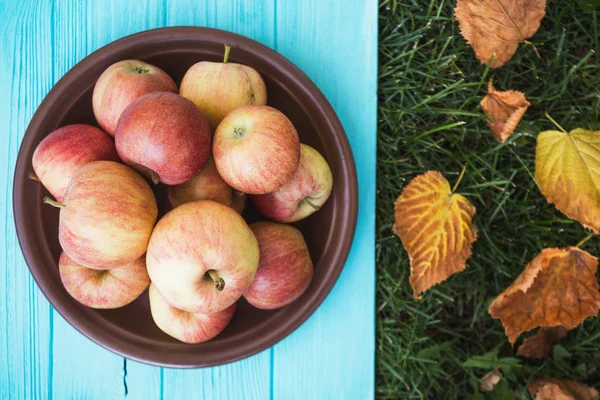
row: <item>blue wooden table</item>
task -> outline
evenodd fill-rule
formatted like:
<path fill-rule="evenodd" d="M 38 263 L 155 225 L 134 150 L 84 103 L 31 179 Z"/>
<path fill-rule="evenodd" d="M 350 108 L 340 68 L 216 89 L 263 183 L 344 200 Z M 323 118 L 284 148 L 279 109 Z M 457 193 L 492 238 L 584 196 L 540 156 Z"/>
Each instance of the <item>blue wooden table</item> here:
<path fill-rule="evenodd" d="M 0 186 L 4 191 L 0 198 L 0 259 L 4 261 L 4 270 L 0 275 L 0 399 L 115 399 L 125 397 L 139 399 L 355 399 L 371 398 L 374 393 L 375 291 L 374 238 L 376 137 L 377 6 L 376 0 L 81 0 L 0 0 Z M 350 139 L 358 171 L 360 194 L 359 220 L 353 247 L 344 271 L 330 295 L 310 319 L 290 336 L 272 348 L 248 359 L 220 367 L 200 370 L 181 370 L 157 368 L 126 360 L 94 344 L 65 322 L 46 300 L 31 277 L 18 245 L 13 222 L 12 199 L 13 171 L 22 137 L 36 108 L 55 82 L 80 60 L 103 45 L 127 35 L 152 28 L 176 25 L 191 25 L 215 27 L 246 35 L 278 51 L 297 65 L 319 86 L 336 110 Z"/>

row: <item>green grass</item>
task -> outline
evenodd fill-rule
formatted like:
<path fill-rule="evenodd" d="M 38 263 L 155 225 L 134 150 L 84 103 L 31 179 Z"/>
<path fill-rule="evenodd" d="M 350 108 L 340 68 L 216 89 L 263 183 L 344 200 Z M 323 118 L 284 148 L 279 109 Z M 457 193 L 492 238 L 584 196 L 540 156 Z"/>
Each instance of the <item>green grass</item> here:
<path fill-rule="evenodd" d="M 546 111 L 567 130 L 579 127 L 600 130 L 600 14 L 583 13 L 577 1 L 549 0 L 545 17 L 537 34 L 531 38 L 532 45 L 522 44 L 511 61 L 499 69 L 492 70 L 479 63 L 470 47 L 460 35 L 457 22 L 452 18 L 455 1 L 433 0 L 385 0 L 380 3 L 377 230 L 377 331 L 376 394 L 378 398 L 485 399 L 529 398 L 526 389 L 528 382 L 540 376 L 569 377 L 582 380 L 600 389 L 600 318 L 592 318 L 568 334 L 547 360 L 519 359 L 508 343 L 500 322 L 491 318 L 487 311 L 490 302 L 517 277 L 529 261 L 544 248 L 575 245 L 589 233 L 581 226 L 554 209 L 540 193 L 533 178 L 537 133 L 554 127 L 544 115 Z M 440 170 L 453 185 L 464 165 L 467 169 L 458 190 L 477 207 L 475 221 L 479 234 L 466 270 L 427 292 L 420 301 L 413 300 L 409 280 L 409 261 L 400 241 L 392 232 L 394 201 L 411 178 L 428 170 Z M 514 89 L 524 91 L 532 105 L 509 141 L 499 145 L 486 125 L 479 103 L 492 77 L 498 90 Z M 480 395 L 477 380 L 496 365 L 503 365 L 506 377 L 495 392 Z M 594 238 L 582 247 L 600 257 L 600 239 Z"/>

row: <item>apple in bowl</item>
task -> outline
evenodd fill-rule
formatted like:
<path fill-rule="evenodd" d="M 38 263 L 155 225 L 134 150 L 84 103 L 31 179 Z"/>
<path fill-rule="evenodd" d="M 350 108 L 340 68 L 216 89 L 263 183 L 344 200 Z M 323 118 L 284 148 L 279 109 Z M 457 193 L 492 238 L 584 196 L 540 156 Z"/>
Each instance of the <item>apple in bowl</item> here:
<path fill-rule="evenodd" d="M 155 66 L 139 60 L 123 60 L 112 65 L 104 71 L 98 79 L 94 87 L 92 99 L 93 112 L 99 124 L 109 135 L 114 136 L 119 118 L 125 109 L 136 99 L 148 93 L 162 91 L 177 93 L 177 86 L 170 76 L 161 69 Z"/>
<path fill-rule="evenodd" d="M 265 105 L 267 101 L 266 87 L 262 78 L 256 70 L 246 65 L 228 62 L 231 46 L 225 45 L 225 53 L 223 61 L 219 63 L 206 61 L 199 62 L 190 67 L 184 76 L 180 86 L 180 95 L 189 99 L 204 112 L 207 117 L 213 132 L 226 115 L 237 108 L 247 105 Z"/>
<path fill-rule="evenodd" d="M 146 181 L 137 173 L 125 165 L 110 161 L 94 161 L 83 166 L 73 177 L 62 202 L 58 202 L 44 197 L 44 202 L 60 208 L 59 229 L 59 241 L 64 252 L 72 259 L 83 266 L 107 269 L 125 265 L 138 259 L 145 253 L 158 213 L 157 204 L 153 193 Z"/>
<path fill-rule="evenodd" d="M 80 303 L 91 308 L 104 309 L 120 308 L 132 302 L 142 294 L 150 284 L 150 279 L 147 272 L 145 261 L 143 256 L 127 264 L 107 269 L 102 266 L 98 269 L 89 268 L 77 263 L 63 252 L 59 260 L 59 272 L 62 283 L 69 294 Z"/>
<path fill-rule="evenodd" d="M 67 188 L 73 175 L 84 165 L 90 162 L 104 160 L 119 161 L 114 143 L 106 133 L 94 126 L 83 124 L 73 124 L 56 129 L 43 139 L 35 149 L 32 159 L 32 164 L 35 174 L 34 179 L 38 179 L 57 201 L 62 201 Z"/>
<path fill-rule="evenodd" d="M 219 175 L 233 188 L 244 193 L 253 194 L 265 194 L 273 191 L 285 183 L 297 169 L 300 157 L 300 144 L 297 132 L 291 121 L 281 112 L 271 107 L 251 105 L 239 108 L 228 114 L 219 125 L 215 132 L 213 142 L 213 155 Z"/>
<path fill-rule="evenodd" d="M 210 200 L 202 200 L 183 204 L 168 212 L 157 224 L 151 236 L 146 258 L 149 274 L 152 282 L 169 304 L 178 309 L 194 313 L 211 314 L 225 309 L 235 303 L 251 283 L 259 263 L 259 248 L 255 236 L 242 217 L 230 207 Z"/>
<path fill-rule="evenodd" d="M 247 199 L 247 195 L 233 189 L 222 179 L 217 170 L 213 159 L 211 157 L 204 168 L 195 176 L 182 184 L 169 186 L 168 191 L 168 196 L 171 206 L 176 207 L 185 203 L 200 200 L 212 200 L 231 207 L 241 215 L 245 207 Z"/>
<path fill-rule="evenodd" d="M 192 344 L 201 343 L 212 339 L 224 330 L 231 320 L 236 310 L 237 304 L 235 303 L 221 311 L 209 314 L 194 313 L 178 309 L 170 305 L 160 293 L 154 285 L 150 285 L 149 292 L 150 307 L 152 317 L 157 326 L 164 332 L 173 337 L 185 343 Z"/>
<path fill-rule="evenodd" d="M 190 179 L 204 167 L 210 156 L 211 146 L 211 134 L 206 117 L 192 102 L 176 94 L 165 92 L 155 92 L 143 96 L 133 102 L 122 114 L 115 133 L 115 141 L 118 154 L 125 163 L 151 179 L 156 185 L 159 181 L 169 185 L 180 184 Z"/>
<path fill-rule="evenodd" d="M 265 221 L 255 223 L 250 226 L 258 242 L 260 251 L 260 262 L 252 284 L 246 290 L 244 294 L 245 299 L 252 305 L 261 309 L 275 309 L 288 305 L 297 299 L 306 291 L 313 277 L 313 266 L 307 245 L 301 232 L 296 228 L 290 225 Z"/>
<path fill-rule="evenodd" d="M 294 222 L 305 218 L 317 211 L 328 199 L 332 191 L 333 181 L 331 170 L 327 162 L 317 150 L 305 144 L 301 144 L 301 152 L 299 166 L 290 179 L 283 185 L 270 193 L 262 195 L 252 195 L 251 199 L 258 211 L 268 218 L 281 222 Z"/>

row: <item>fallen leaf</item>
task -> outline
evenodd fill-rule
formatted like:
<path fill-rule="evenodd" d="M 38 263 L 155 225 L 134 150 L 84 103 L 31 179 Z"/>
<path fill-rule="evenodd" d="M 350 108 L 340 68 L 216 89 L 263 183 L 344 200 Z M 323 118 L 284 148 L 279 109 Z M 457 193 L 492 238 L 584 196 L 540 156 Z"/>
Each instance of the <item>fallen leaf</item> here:
<path fill-rule="evenodd" d="M 476 238 L 476 232 L 472 224 L 472 218 L 476 210 L 464 196 L 453 193 L 448 182 L 440 172 L 430 171 L 416 177 L 408 184 L 395 203 L 395 222 L 393 230 L 400 238 L 410 257 L 411 269 L 410 281 L 416 300 L 425 291 L 456 273 L 465 269 L 466 260 L 472 255 L 471 247 Z"/>
<path fill-rule="evenodd" d="M 528 389 L 534 400 L 600 400 L 600 395 L 598 391 L 577 380 L 550 378 L 541 378 L 529 384 Z"/>
<path fill-rule="evenodd" d="M 501 320 L 511 344 L 513 344 L 521 333 L 542 326 L 562 326 L 569 330 L 579 325 L 588 317 L 597 315 L 600 308 L 600 294 L 596 274 L 598 263 L 597 259 L 588 253 L 575 247 L 560 249 L 545 249 L 530 262 L 516 280 L 494 300 L 489 309 L 491 316 Z"/>
<path fill-rule="evenodd" d="M 496 367 L 496 368 L 487 373 L 483 378 L 482 376 L 479 386 L 479 390 L 483 392 L 489 392 L 493 391 L 495 386 L 501 381 L 501 376 L 502 376 L 501 372 L 500 367 Z"/>
<path fill-rule="evenodd" d="M 535 177 L 542 193 L 550 203 L 554 203 L 557 208 L 570 218 L 578 221 L 595 233 L 600 233 L 600 131 L 589 131 L 582 129 L 576 129 L 568 133 L 559 131 L 546 131 L 539 134 L 537 140 Z"/>
<path fill-rule="evenodd" d="M 555 344 L 567 335 L 567 330 L 562 326 L 556 326 L 554 327 L 541 327 L 536 334 L 525 339 L 518 349 L 517 355 L 532 358 L 544 358 L 550 355 Z"/>
<path fill-rule="evenodd" d="M 494 57 L 491 63 L 492 68 L 500 67 L 512 58 L 518 47 L 519 43 L 524 42 L 539 29 L 541 21 L 545 14 L 546 0 L 457 0 L 457 5 L 455 9 L 455 17 L 459 23 L 462 35 L 473 48 L 477 57 L 482 63 L 487 64 Z"/>
<path fill-rule="evenodd" d="M 511 136 L 530 104 L 522 92 L 510 90 L 508 91 L 497 91 L 493 85 L 491 80 L 488 85 L 488 92 L 481 102 L 484 112 L 488 118 L 487 123 L 498 142 L 503 143 Z"/>

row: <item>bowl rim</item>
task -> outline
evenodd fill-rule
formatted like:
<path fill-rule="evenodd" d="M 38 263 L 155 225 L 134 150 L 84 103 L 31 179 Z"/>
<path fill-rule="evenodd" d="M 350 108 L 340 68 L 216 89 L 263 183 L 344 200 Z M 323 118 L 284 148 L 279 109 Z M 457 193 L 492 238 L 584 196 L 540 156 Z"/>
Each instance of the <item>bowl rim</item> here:
<path fill-rule="evenodd" d="M 21 142 L 13 178 L 13 216 L 19 244 L 30 272 L 38 286 L 54 309 L 75 329 L 93 342 L 110 351 L 126 358 L 154 366 L 177 368 L 204 368 L 230 363 L 249 357 L 272 347 L 301 326 L 323 302 L 335 285 L 345 265 L 353 243 L 358 216 L 358 179 L 353 154 L 345 131 L 332 106 L 314 82 L 302 71 L 278 52 L 252 39 L 232 32 L 206 27 L 178 26 L 152 29 L 129 35 L 107 44 L 88 55 L 71 68 L 48 92 L 34 113 Z M 69 84 L 107 53 L 126 47 L 134 47 L 140 44 L 172 39 L 199 38 L 233 44 L 254 51 L 271 64 L 276 64 L 279 70 L 287 71 L 309 92 L 313 100 L 327 118 L 328 131 L 336 132 L 336 140 L 340 146 L 338 150 L 349 186 L 350 202 L 344 205 L 348 219 L 345 224 L 346 230 L 340 234 L 340 245 L 330 258 L 332 266 L 320 282 L 315 282 L 318 286 L 309 301 L 282 324 L 277 324 L 269 334 L 242 346 L 233 346 L 233 350 L 222 352 L 219 356 L 207 361 L 179 362 L 171 357 L 155 357 L 159 353 L 147 347 L 132 348 L 130 343 L 121 337 L 112 337 L 101 332 L 92 324 L 80 320 L 77 311 L 65 305 L 47 282 L 40 275 L 44 267 L 36 264 L 36 248 L 27 232 L 24 215 L 27 211 L 24 205 L 22 192 L 17 184 L 26 180 L 31 160 L 25 159 L 25 149 L 34 146 L 32 132 L 39 130 L 42 122 L 52 110 L 52 106 Z M 129 331 L 116 327 L 126 335 Z"/>

